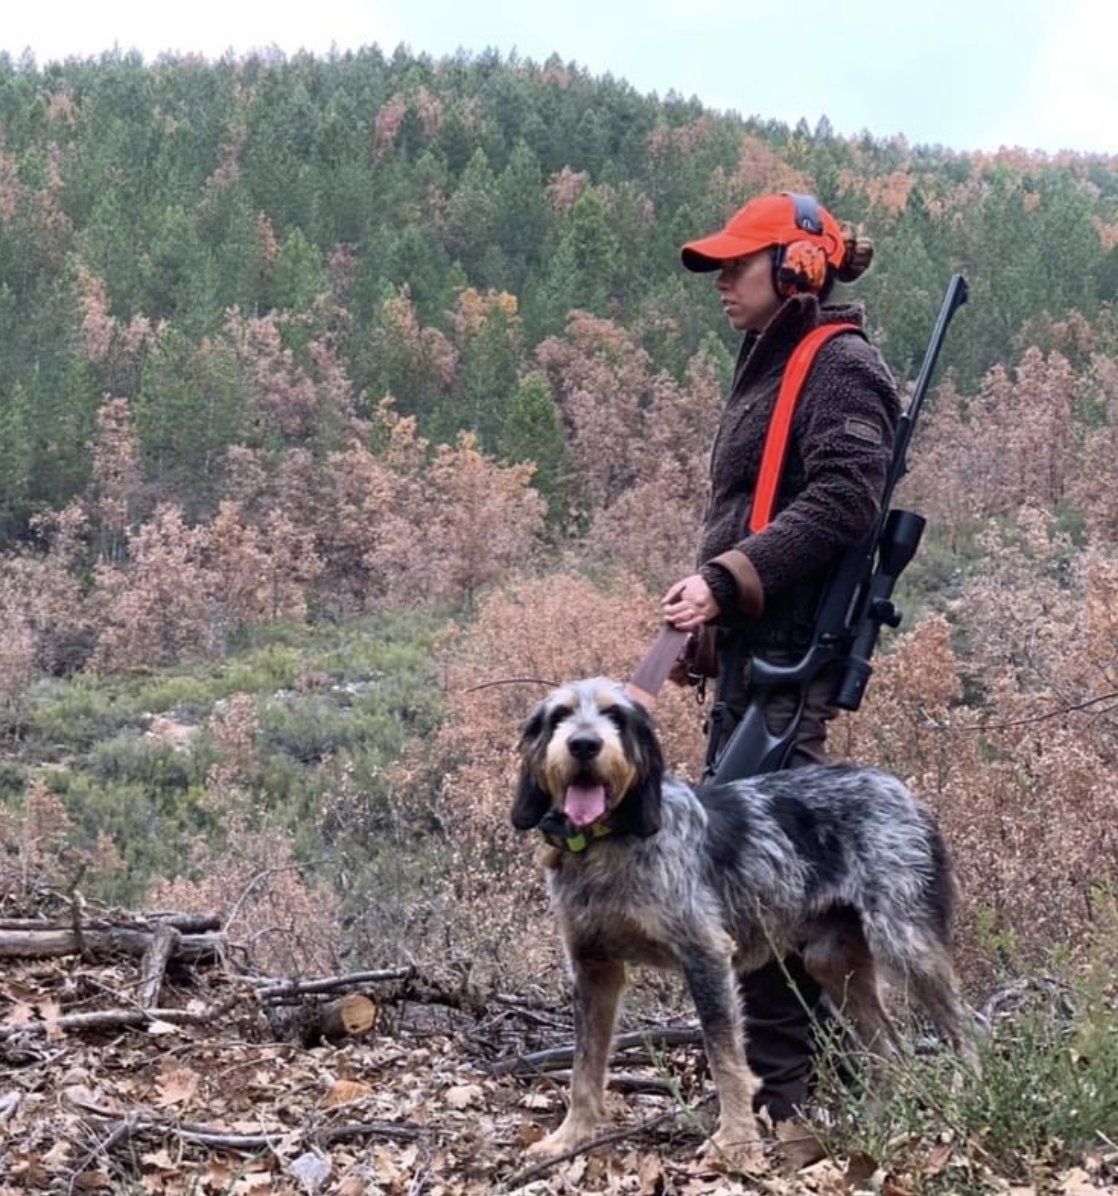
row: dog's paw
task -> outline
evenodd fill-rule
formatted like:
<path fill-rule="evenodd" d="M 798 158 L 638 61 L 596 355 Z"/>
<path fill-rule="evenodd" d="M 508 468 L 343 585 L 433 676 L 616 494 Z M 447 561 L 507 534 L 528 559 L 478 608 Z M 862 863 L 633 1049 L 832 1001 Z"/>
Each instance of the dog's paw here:
<path fill-rule="evenodd" d="M 576 1151 L 579 1145 L 592 1137 L 592 1127 L 579 1125 L 570 1125 L 565 1122 L 557 1130 L 530 1145 L 526 1152 L 529 1157 L 539 1161 L 544 1161 Z"/>
<path fill-rule="evenodd" d="M 774 1128 L 777 1155 L 787 1165 L 794 1170 L 799 1170 L 820 1161 L 827 1156 L 827 1150 L 813 1132 L 808 1122 L 799 1118 L 791 1118 L 777 1122 Z"/>
<path fill-rule="evenodd" d="M 756 1174 L 769 1170 L 769 1162 L 756 1125 L 742 1130 L 728 1130 L 721 1128 L 703 1144 L 700 1153 L 707 1159 L 725 1169 Z"/>

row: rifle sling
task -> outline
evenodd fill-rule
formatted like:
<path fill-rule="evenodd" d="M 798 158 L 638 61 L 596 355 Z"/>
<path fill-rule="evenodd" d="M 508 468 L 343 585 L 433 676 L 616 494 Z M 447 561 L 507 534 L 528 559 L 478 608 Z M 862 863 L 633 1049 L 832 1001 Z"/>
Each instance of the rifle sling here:
<path fill-rule="evenodd" d="M 794 414 L 806 380 L 823 345 L 836 335 L 851 332 L 862 333 L 861 327 L 852 323 L 838 323 L 819 326 L 807 334 L 795 347 L 785 368 L 767 432 L 747 529 L 754 534 L 763 531 L 771 522 L 791 437 Z"/>

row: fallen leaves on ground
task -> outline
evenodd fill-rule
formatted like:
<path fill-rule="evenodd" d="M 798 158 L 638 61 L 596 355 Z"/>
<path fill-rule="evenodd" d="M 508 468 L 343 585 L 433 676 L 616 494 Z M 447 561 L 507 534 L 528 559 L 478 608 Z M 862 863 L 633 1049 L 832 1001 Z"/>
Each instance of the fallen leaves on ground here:
<path fill-rule="evenodd" d="M 127 992 L 128 976 L 74 960 L 12 962 L 0 982 L 5 1037 L 0 1037 L 0 1196 L 45 1192 L 122 1192 L 172 1196 L 300 1196 L 472 1196 L 493 1192 L 521 1196 L 604 1193 L 638 1196 L 726 1196 L 762 1192 L 772 1196 L 852 1196 L 863 1191 L 903 1196 L 920 1191 L 920 1180 L 951 1165 L 948 1149 L 931 1143 L 910 1175 L 884 1175 L 871 1158 L 798 1161 L 774 1139 L 761 1168 L 746 1175 L 725 1159 L 700 1155 L 708 1108 L 684 1108 L 665 1090 L 609 1095 L 611 1140 L 574 1158 L 535 1166 L 525 1150 L 557 1124 L 565 1108 L 567 1079 L 545 1071 L 526 1078 L 492 1074 L 493 1061 L 570 1040 L 568 1010 L 549 1010 L 546 1030 L 507 1005 L 463 1010 L 419 1004 L 397 1008 L 393 1022 L 373 1036 L 315 1047 L 276 1041 L 261 1010 L 247 1003 L 216 1023 L 77 1032 L 45 1032 L 44 1021 L 73 1006 L 74 994 Z M 697 1104 L 710 1087 L 690 1046 L 645 1067 L 650 1079 L 671 1067 L 686 1100 Z M 1051 1190 L 1075 1196 L 1101 1191 L 1101 1169 L 1076 1169 L 1056 1180 Z M 181 1008 L 226 981 L 217 971 L 193 977 L 175 996 Z"/>

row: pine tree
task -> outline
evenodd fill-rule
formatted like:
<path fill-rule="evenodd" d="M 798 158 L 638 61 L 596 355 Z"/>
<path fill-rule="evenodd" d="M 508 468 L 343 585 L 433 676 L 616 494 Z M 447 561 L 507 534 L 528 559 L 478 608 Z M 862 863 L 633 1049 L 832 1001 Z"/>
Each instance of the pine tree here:
<path fill-rule="evenodd" d="M 561 418 L 545 378 L 536 372 L 524 378 L 512 399 L 497 442 L 497 452 L 502 460 L 512 463 L 530 463 L 535 467 L 531 483 L 547 503 L 549 520 L 553 525 L 561 525 L 566 515 L 566 486 L 569 470 L 567 447 Z"/>
<path fill-rule="evenodd" d="M 479 147 L 472 156 L 447 204 L 446 215 L 446 248 L 450 257 L 460 262 L 471 280 L 486 283 L 481 276 L 482 258 L 495 239 L 497 228 L 497 189 L 496 180 L 485 151 Z"/>
<path fill-rule="evenodd" d="M 268 292 L 268 298 L 271 306 L 280 310 L 294 312 L 307 312 L 316 300 L 329 292 L 329 277 L 320 252 L 307 238 L 301 229 L 296 226 L 283 241 L 273 267 Z"/>
<path fill-rule="evenodd" d="M 18 382 L 5 394 L 0 394 L 0 537 L 6 540 L 19 530 L 28 514 L 28 500 L 30 492 L 31 442 L 27 427 L 28 413 L 27 398 L 22 384 Z"/>

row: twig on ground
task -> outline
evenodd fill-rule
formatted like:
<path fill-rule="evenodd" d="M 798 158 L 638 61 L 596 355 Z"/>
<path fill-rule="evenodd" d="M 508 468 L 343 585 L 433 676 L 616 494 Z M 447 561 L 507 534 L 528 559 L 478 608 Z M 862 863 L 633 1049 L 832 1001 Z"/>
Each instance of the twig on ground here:
<path fill-rule="evenodd" d="M 102 1010 L 63 1016 L 0 1030 L 0 1041 L 29 1033 L 44 1032 L 54 1028 L 66 1031 L 119 1028 L 141 1026 L 157 1021 L 177 1025 L 204 1025 L 227 1013 L 242 1002 L 239 994 L 202 1010 L 164 1009 L 159 1008 Z"/>
<path fill-rule="evenodd" d="M 152 941 L 141 962 L 141 977 L 138 995 L 138 1001 L 141 1007 L 149 1009 L 157 1005 L 167 963 L 176 950 L 182 936 L 176 928 L 167 924 L 162 924 L 155 929 Z"/>
<path fill-rule="evenodd" d="M 257 978 L 243 977 L 239 978 L 254 986 L 260 999 L 265 1002 L 286 996 L 300 996 L 338 991 L 345 988 L 380 982 L 408 980 L 414 978 L 416 971 L 413 966 L 401 968 L 359 972 L 302 981 L 293 979 Z"/>
<path fill-rule="evenodd" d="M 82 897 L 78 890 L 78 886 L 85 870 L 85 864 L 82 864 L 69 887 L 69 897 L 71 924 L 80 957 L 85 962 L 92 962 L 92 957 L 88 954 L 83 932 L 82 913 L 84 902 Z"/>
<path fill-rule="evenodd" d="M 277 1127 L 273 1132 L 238 1133 L 196 1123 L 164 1121 L 131 1113 L 116 1123 L 108 1135 L 92 1150 L 75 1171 L 75 1176 L 85 1169 L 93 1159 L 106 1154 L 111 1146 L 134 1136 L 151 1135 L 175 1139 L 182 1143 L 221 1149 L 251 1151 L 270 1149 L 282 1138 L 292 1138 L 308 1146 L 328 1146 L 336 1142 L 371 1137 L 410 1142 L 424 1138 L 426 1131 L 417 1127 L 387 1122 L 352 1123 L 328 1126 Z M 118 1114 L 96 1106 L 83 1104 L 82 1111 L 90 1117 L 108 1121 L 117 1118 Z"/>
<path fill-rule="evenodd" d="M 663 1027 L 625 1033 L 618 1036 L 613 1043 L 614 1053 L 632 1048 L 649 1045 L 661 1046 L 690 1045 L 702 1042 L 702 1032 L 698 1024 L 679 1027 Z M 536 1071 L 552 1069 L 571 1062 L 574 1056 L 574 1044 L 570 1043 L 498 1061 L 491 1065 L 491 1073 L 495 1075 L 530 1073 Z"/>
<path fill-rule="evenodd" d="M 107 1156 L 112 1147 L 120 1141 L 129 1139 L 135 1131 L 137 1120 L 136 1115 L 130 1115 L 112 1129 L 108 1136 L 94 1146 L 73 1169 L 70 1176 L 68 1187 L 69 1196 L 73 1196 L 74 1189 L 80 1177 L 95 1160 Z"/>

